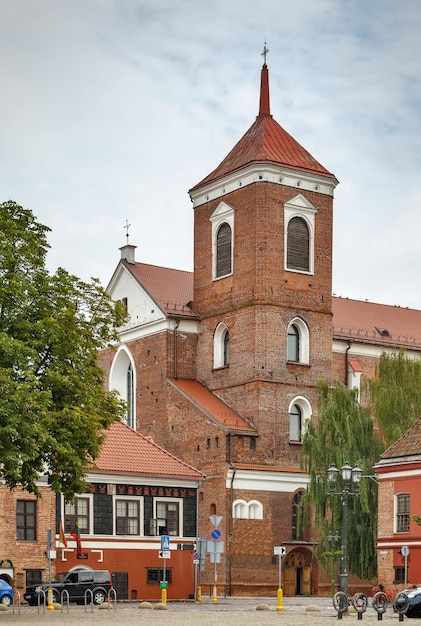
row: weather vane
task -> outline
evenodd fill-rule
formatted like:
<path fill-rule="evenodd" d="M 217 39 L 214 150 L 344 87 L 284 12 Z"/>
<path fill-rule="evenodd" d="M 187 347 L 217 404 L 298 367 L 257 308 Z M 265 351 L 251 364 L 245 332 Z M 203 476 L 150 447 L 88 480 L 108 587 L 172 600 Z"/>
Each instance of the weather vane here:
<path fill-rule="evenodd" d="M 269 50 L 266 46 L 266 40 L 265 38 L 264 48 L 262 53 L 261 54 L 264 58 L 264 65 L 266 65 L 266 57 L 269 51 Z"/>
<path fill-rule="evenodd" d="M 129 229 L 131 226 L 131 224 L 129 224 L 127 219 L 126 218 L 126 223 L 124 227 L 123 227 L 126 231 L 127 245 L 129 242 Z"/>

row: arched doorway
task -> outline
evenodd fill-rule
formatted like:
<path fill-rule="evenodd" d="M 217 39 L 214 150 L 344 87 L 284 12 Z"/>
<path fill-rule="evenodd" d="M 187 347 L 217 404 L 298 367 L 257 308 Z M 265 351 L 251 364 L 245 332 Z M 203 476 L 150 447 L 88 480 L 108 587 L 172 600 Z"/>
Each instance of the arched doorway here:
<path fill-rule="evenodd" d="M 289 553 L 286 558 L 283 570 L 283 591 L 285 596 L 306 595 L 311 595 L 311 553 L 306 550 L 297 549 Z"/>

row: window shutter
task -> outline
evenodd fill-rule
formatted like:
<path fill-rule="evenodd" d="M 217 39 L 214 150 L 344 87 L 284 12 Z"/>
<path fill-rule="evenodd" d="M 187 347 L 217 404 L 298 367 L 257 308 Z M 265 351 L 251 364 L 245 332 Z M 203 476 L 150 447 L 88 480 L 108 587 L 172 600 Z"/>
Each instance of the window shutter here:
<path fill-rule="evenodd" d="M 231 228 L 228 223 L 223 223 L 220 227 L 217 234 L 217 252 L 216 275 L 218 277 L 227 275 L 231 273 L 231 253 L 232 241 Z"/>
<path fill-rule="evenodd" d="M 304 219 L 300 217 L 293 217 L 288 223 L 287 246 L 287 266 L 289 269 L 293 269 L 305 271 L 309 271 L 309 232 L 308 227 Z"/>

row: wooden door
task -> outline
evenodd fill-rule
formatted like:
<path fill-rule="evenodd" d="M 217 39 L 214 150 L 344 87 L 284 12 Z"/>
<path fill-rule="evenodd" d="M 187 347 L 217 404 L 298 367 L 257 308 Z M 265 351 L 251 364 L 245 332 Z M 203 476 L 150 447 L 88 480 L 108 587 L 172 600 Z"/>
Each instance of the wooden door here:
<path fill-rule="evenodd" d="M 302 594 L 305 595 L 310 595 L 311 591 L 311 576 L 310 567 L 306 566 L 302 568 Z"/>
<path fill-rule="evenodd" d="M 296 592 L 296 571 L 295 567 L 285 567 L 283 570 L 283 582 L 282 580 L 283 595 L 288 596 L 294 596 Z"/>

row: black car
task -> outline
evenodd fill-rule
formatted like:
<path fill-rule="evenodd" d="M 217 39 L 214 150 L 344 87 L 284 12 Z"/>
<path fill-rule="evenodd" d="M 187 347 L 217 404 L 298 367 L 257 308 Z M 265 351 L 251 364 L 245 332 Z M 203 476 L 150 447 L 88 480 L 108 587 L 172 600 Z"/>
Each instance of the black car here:
<path fill-rule="evenodd" d="M 100 605 L 105 601 L 112 586 L 111 578 L 108 570 L 71 570 L 73 571 L 57 573 L 51 580 L 51 585 L 47 582 L 27 587 L 23 598 L 32 606 L 44 603 L 44 595 L 39 593 L 44 590 L 46 601 L 48 601 L 48 589 L 52 588 L 53 602 L 61 602 L 62 596 L 64 601 L 68 598 L 66 593 L 62 595 L 63 590 L 68 591 L 69 597 L 69 602 L 75 602 L 82 605 L 85 601 L 89 603 L 93 600 L 94 604 Z"/>

